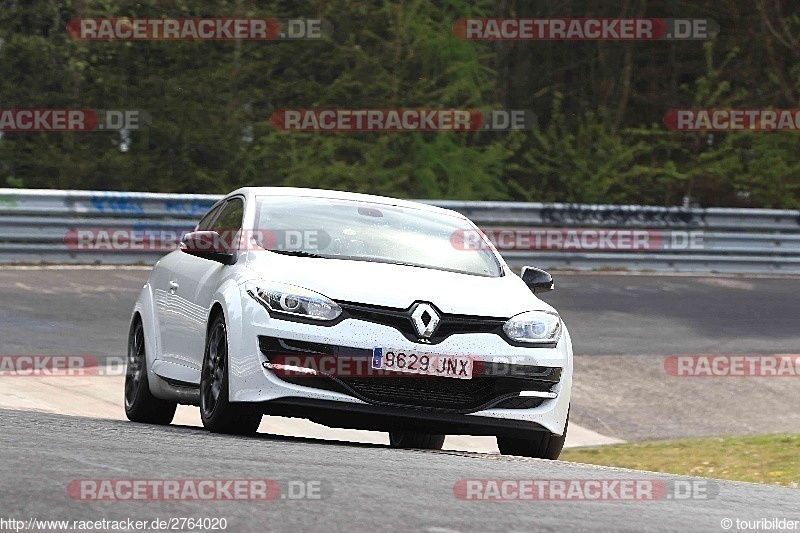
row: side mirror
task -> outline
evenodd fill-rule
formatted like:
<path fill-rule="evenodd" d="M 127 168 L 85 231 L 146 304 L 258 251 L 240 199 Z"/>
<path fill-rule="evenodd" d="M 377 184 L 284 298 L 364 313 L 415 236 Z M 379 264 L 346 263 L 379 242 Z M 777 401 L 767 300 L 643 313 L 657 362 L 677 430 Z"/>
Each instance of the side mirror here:
<path fill-rule="evenodd" d="M 544 270 L 535 267 L 523 266 L 521 272 L 521 277 L 523 281 L 529 288 L 532 292 L 537 293 L 550 291 L 554 289 L 554 282 L 551 274 Z"/>
<path fill-rule="evenodd" d="M 225 243 L 220 234 L 215 231 L 206 230 L 208 231 L 195 231 L 185 234 L 181 242 L 181 250 L 185 253 L 202 258 L 219 262 L 223 264 L 230 265 L 235 262 L 235 254 L 231 252 L 229 243 Z"/>

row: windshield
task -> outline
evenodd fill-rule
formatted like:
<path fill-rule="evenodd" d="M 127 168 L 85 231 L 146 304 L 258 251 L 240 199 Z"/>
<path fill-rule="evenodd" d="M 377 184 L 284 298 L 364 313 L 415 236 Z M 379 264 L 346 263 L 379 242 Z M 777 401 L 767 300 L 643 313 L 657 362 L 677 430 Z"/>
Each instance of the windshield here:
<path fill-rule="evenodd" d="M 380 262 L 409 265 L 483 276 L 497 277 L 503 274 L 501 266 L 493 251 L 484 247 L 467 248 L 455 245 L 454 237 L 466 231 L 477 231 L 468 221 L 459 217 L 417 209 L 357 201 L 308 197 L 274 197 L 260 196 L 256 198 L 257 206 L 255 229 L 261 237 L 259 244 L 266 249 L 300 256 L 309 255 L 332 258 Z"/>

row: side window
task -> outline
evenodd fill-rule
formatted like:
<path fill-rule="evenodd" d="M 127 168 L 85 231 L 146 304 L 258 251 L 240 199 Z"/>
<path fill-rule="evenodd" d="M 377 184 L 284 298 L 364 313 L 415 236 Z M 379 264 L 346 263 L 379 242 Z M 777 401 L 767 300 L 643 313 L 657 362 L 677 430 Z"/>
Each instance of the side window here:
<path fill-rule="evenodd" d="M 242 225 L 244 210 L 244 205 L 241 199 L 234 198 L 225 203 L 225 204 L 216 220 L 214 221 L 212 229 L 220 233 L 227 231 L 234 232 L 240 230 Z"/>
<path fill-rule="evenodd" d="M 211 225 L 216 215 L 219 211 L 223 204 L 221 203 L 210 210 L 200 221 L 197 226 L 196 231 L 205 231 L 211 229 Z"/>
<path fill-rule="evenodd" d="M 219 233 L 228 250 L 239 248 L 236 244 L 236 235 L 242 227 L 244 211 L 244 206 L 243 201 L 239 198 L 233 198 L 226 202 L 220 211 L 219 215 L 213 223 L 211 229 Z"/>

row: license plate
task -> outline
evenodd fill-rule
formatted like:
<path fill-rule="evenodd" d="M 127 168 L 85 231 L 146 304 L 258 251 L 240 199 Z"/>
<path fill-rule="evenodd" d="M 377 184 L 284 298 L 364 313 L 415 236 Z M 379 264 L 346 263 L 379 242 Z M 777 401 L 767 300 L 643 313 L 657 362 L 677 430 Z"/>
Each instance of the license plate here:
<path fill-rule="evenodd" d="M 438 377 L 445 377 L 461 379 L 472 379 L 473 361 L 469 356 L 450 356 L 381 348 L 374 348 L 371 367 L 374 369 Z"/>

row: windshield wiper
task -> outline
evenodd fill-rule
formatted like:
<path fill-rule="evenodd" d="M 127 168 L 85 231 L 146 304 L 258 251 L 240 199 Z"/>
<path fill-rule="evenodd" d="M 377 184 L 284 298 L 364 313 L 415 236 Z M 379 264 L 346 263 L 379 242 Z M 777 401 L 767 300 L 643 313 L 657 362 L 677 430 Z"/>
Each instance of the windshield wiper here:
<path fill-rule="evenodd" d="M 302 250 L 289 250 L 273 249 L 269 249 L 268 251 L 279 254 L 286 255 L 296 256 L 300 257 L 321 258 L 325 258 L 327 257 Z"/>

